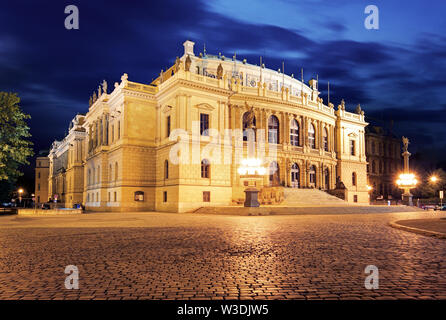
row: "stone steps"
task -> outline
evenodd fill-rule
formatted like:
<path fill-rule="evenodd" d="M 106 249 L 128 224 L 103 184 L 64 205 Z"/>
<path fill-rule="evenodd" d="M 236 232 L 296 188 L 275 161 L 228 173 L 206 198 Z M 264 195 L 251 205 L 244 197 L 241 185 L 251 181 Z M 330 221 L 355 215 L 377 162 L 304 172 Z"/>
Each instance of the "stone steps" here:
<path fill-rule="evenodd" d="M 290 206 L 294 207 L 299 206 L 318 206 L 325 205 L 323 206 L 338 205 L 349 205 L 347 202 L 323 191 L 316 189 L 310 189 L 288 188 L 284 188 L 284 200 L 281 204 L 281 206 Z"/>

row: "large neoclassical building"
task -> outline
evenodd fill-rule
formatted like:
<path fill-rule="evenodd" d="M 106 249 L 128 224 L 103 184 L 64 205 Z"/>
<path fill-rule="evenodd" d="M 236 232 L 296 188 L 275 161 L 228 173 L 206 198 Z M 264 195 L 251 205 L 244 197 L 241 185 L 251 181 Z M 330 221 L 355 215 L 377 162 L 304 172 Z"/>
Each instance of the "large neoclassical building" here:
<path fill-rule="evenodd" d="M 259 189 L 271 187 L 281 188 L 312 188 L 329 191 L 340 185 L 345 185 L 345 201 L 368 203 L 366 160 L 364 133 L 366 124 L 362 110 L 355 113 L 346 112 L 343 101 L 335 109 L 332 103 L 325 104 L 320 97 L 316 79 L 307 84 L 283 73 L 221 55 L 194 54 L 194 42 L 185 41 L 183 54 L 172 67 L 164 71 L 150 84 L 132 82 L 125 73 L 110 91 L 105 81 L 90 100 L 88 112 L 76 116 L 71 123 L 66 138 L 53 143 L 49 156 L 49 197 L 56 197 L 68 207 L 80 202 L 89 210 L 130 210 L 189 211 L 204 206 L 225 206 L 239 202 L 248 183 L 239 175 L 240 160 L 250 157 L 258 158 L 267 173 L 255 182 Z"/>

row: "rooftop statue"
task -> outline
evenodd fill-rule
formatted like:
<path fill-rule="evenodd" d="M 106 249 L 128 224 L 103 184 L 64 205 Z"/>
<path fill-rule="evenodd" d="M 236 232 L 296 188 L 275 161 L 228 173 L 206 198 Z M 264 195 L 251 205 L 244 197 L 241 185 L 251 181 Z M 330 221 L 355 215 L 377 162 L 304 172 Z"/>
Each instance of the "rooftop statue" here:
<path fill-rule="evenodd" d="M 222 63 L 220 63 L 217 69 L 217 79 L 222 79 L 223 73 L 223 68 L 221 64 Z"/>
<path fill-rule="evenodd" d="M 190 56 L 188 55 L 185 62 L 185 71 L 190 71 L 191 61 L 192 63 Z"/>
<path fill-rule="evenodd" d="M 408 147 L 409 143 L 410 143 L 408 138 L 403 136 L 402 138 L 403 146 L 403 152 L 408 152 Z"/>

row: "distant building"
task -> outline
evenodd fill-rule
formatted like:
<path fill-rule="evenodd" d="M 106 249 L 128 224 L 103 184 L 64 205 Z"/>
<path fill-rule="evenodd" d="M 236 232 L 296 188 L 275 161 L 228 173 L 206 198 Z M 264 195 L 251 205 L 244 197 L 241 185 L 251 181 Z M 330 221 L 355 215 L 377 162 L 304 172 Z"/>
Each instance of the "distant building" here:
<path fill-rule="evenodd" d="M 371 195 L 372 200 L 377 199 L 399 199 L 401 192 L 395 182 L 402 169 L 401 140 L 388 130 L 381 126 L 376 126 L 368 125 L 366 129 L 365 137 L 366 141 L 366 147 L 368 183 L 373 189 Z"/>
<path fill-rule="evenodd" d="M 40 203 L 47 202 L 49 198 L 48 188 L 49 166 L 49 158 L 45 156 L 40 156 L 36 158 L 35 175 L 35 202 Z"/>

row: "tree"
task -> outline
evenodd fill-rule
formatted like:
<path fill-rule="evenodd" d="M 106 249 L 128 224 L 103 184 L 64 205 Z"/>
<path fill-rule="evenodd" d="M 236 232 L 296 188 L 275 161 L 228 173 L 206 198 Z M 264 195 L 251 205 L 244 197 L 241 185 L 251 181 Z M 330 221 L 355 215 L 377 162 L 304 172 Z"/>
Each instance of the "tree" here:
<path fill-rule="evenodd" d="M 19 105 L 20 99 L 15 93 L 0 92 L 0 181 L 7 180 L 13 184 L 19 176 L 24 175 L 20 170 L 20 166 L 29 164 L 27 159 L 33 155 L 32 144 L 27 138 L 31 137 L 26 121 L 30 116 L 23 113 Z"/>

